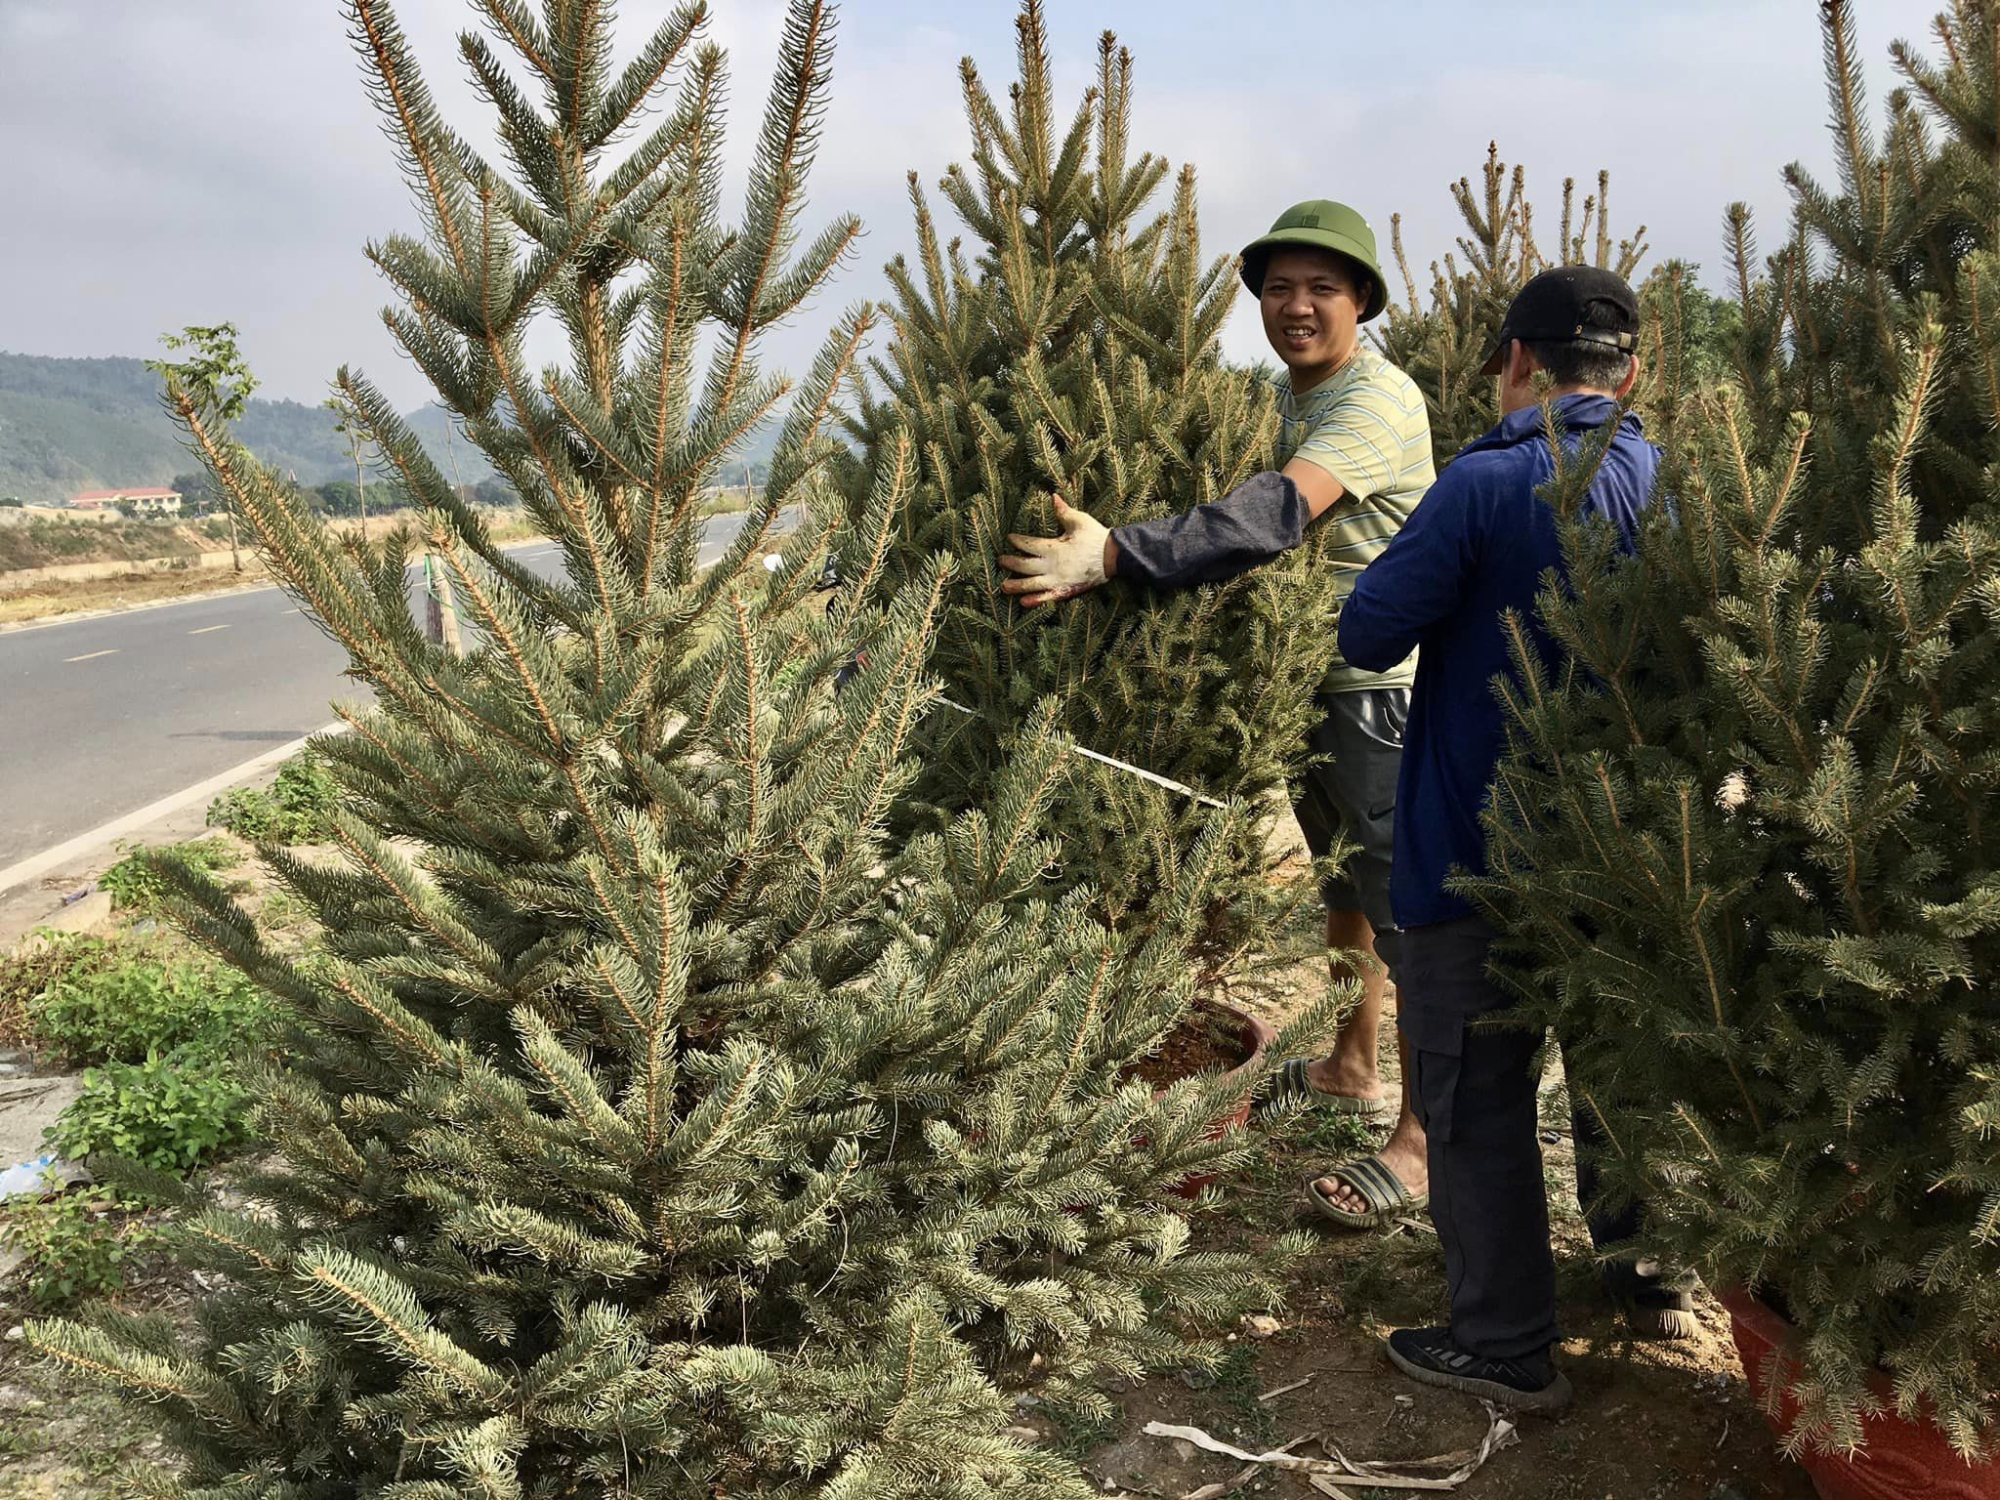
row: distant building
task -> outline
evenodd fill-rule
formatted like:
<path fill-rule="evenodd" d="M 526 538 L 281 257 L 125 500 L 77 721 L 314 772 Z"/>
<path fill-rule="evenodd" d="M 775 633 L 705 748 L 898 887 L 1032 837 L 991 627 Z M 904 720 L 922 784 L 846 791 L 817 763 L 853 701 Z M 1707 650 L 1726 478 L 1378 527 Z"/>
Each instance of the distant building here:
<path fill-rule="evenodd" d="M 133 489 L 88 491 L 73 496 L 70 503 L 76 509 L 98 511 L 128 507 L 139 516 L 172 516 L 181 513 L 182 493 L 164 488 L 131 488 Z"/>

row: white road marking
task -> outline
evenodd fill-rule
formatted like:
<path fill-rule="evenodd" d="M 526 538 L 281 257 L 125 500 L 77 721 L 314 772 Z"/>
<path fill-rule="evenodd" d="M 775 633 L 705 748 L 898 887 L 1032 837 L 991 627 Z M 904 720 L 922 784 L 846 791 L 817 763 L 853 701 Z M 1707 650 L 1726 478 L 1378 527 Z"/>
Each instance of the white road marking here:
<path fill-rule="evenodd" d="M 297 608 L 294 608 L 283 611 L 282 613 L 288 615 L 298 614 L 302 611 Z"/>
<path fill-rule="evenodd" d="M 212 797 L 297 754 L 317 735 L 344 733 L 350 726 L 344 721 L 334 721 L 312 734 L 279 746 L 233 768 L 145 806 L 0 871 L 0 893 L 36 879 L 78 857 L 96 852 L 117 840 L 187 806 Z"/>
<path fill-rule="evenodd" d="M 118 648 L 110 648 L 65 659 L 66 663 L 82 662 L 113 654 L 118 654 Z"/>
<path fill-rule="evenodd" d="M 208 627 L 204 627 L 187 632 L 190 636 L 214 632 L 231 628 L 227 623 Z"/>

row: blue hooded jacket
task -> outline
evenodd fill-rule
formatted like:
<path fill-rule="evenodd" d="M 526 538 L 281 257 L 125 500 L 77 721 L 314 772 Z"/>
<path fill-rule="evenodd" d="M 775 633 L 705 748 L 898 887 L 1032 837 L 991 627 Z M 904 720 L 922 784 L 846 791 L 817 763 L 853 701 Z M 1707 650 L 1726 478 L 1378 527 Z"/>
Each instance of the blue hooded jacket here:
<path fill-rule="evenodd" d="M 1399 928 L 1411 928 L 1471 915 L 1471 905 L 1443 890 L 1453 867 L 1484 874 L 1486 841 L 1479 821 L 1505 740 L 1504 714 L 1491 685 L 1496 675 L 1513 675 L 1501 616 L 1510 607 L 1520 612 L 1544 661 L 1554 665 L 1558 651 L 1535 617 L 1534 604 L 1544 571 L 1563 567 L 1554 511 L 1538 494 L 1555 466 L 1539 405 L 1511 414 L 1454 458 L 1385 551 L 1363 572 L 1340 615 L 1337 641 L 1347 662 L 1368 670 L 1384 670 L 1420 651 L 1403 746 L 1395 818 L 1390 897 Z M 1662 452 L 1645 438 L 1637 415 L 1625 414 L 1584 501 L 1584 509 L 1614 524 L 1629 548 L 1653 492 Z M 1560 398 L 1553 406 L 1563 445 L 1571 451 L 1617 412 L 1613 400 L 1581 393 Z"/>

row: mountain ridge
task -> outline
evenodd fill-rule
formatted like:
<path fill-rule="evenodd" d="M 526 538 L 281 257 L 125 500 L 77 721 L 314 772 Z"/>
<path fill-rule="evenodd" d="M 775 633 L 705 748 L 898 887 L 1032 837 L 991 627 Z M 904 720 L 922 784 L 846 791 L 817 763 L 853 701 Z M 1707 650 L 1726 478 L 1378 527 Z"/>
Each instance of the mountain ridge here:
<path fill-rule="evenodd" d="M 160 378 L 139 359 L 119 356 L 71 358 L 0 351 L 0 496 L 32 501 L 61 500 L 86 489 L 165 485 L 197 466 L 159 402 Z M 262 461 L 294 475 L 303 486 L 352 477 L 352 464 L 329 411 L 293 400 L 252 397 L 236 434 Z M 436 460 L 449 473 L 442 410 L 432 406 L 405 416 Z M 466 484 L 490 477 L 492 470 L 469 444 L 459 443 L 458 459 Z"/>
<path fill-rule="evenodd" d="M 89 489 L 162 486 L 197 467 L 159 401 L 160 379 L 138 358 L 47 356 L 0 351 L 0 497 L 32 502 L 59 501 Z M 305 487 L 353 477 L 353 465 L 329 411 L 285 398 L 253 398 L 237 429 L 237 437 L 263 462 L 290 474 Z M 442 473 L 452 475 L 454 456 L 460 481 L 471 486 L 494 476 L 482 454 L 462 437 L 447 448 L 445 410 L 433 402 L 404 415 Z M 723 478 L 740 484 L 739 463 L 766 460 L 777 429 L 775 422 L 745 443 Z"/>

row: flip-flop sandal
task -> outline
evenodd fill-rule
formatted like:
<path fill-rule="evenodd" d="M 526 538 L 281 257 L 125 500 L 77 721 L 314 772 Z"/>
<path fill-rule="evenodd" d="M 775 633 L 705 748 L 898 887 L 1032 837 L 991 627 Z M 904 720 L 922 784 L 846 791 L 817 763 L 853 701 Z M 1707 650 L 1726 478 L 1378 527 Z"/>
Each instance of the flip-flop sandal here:
<path fill-rule="evenodd" d="M 1313 1086 L 1309 1075 L 1310 1059 L 1294 1058 L 1285 1062 L 1272 1077 L 1263 1102 L 1269 1105 L 1284 1105 L 1302 1101 L 1337 1115 L 1377 1122 L 1390 1118 L 1397 1108 L 1397 1101 L 1387 1098 L 1368 1099 L 1325 1092 Z"/>
<path fill-rule="evenodd" d="M 1398 1218 L 1427 1210 L 1429 1193 L 1413 1195 L 1376 1154 L 1353 1160 L 1326 1171 L 1314 1173 L 1304 1180 L 1303 1189 L 1307 1201 L 1316 1212 L 1345 1227 L 1364 1230 L 1386 1227 Z M 1339 1207 L 1315 1186 L 1321 1178 L 1330 1178 L 1348 1187 L 1368 1205 L 1368 1212 L 1358 1213 Z"/>

